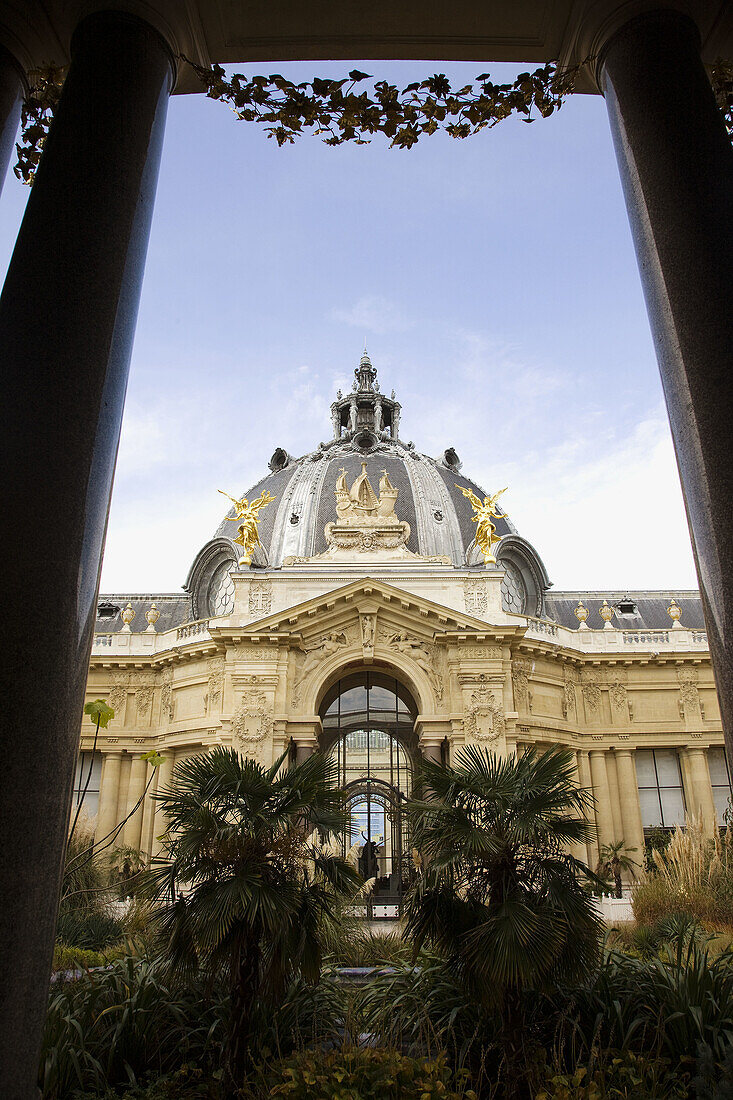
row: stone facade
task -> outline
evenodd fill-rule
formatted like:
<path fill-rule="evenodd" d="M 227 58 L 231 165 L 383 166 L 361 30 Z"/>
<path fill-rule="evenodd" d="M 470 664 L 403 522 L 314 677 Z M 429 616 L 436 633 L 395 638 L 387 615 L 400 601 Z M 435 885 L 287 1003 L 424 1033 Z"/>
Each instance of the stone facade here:
<path fill-rule="evenodd" d="M 580 593 L 548 595 L 544 571 L 537 553 L 506 525 L 496 568 L 478 564 L 467 527 L 462 546 L 463 562 L 440 553 L 443 535 L 397 556 L 381 537 L 338 546 L 338 553 L 295 554 L 280 564 L 239 569 L 226 555 L 225 540 L 217 536 L 198 557 L 191 583 L 232 594 L 224 614 L 202 615 L 203 599 L 156 596 L 157 614 L 147 618 L 142 597 L 130 631 L 98 624 L 87 688 L 88 699 L 106 698 L 116 715 L 99 740 L 103 761 L 96 833 L 104 836 L 140 801 L 151 773 L 141 764 L 141 755 L 154 748 L 165 757 L 145 798 L 124 829 L 124 842 L 156 853 L 162 825 L 149 794 L 169 781 L 175 762 L 219 744 L 230 745 L 266 764 L 289 750 L 297 759 L 323 745 L 322 704 L 329 689 L 344 674 L 375 669 L 399 680 L 414 702 L 414 751 L 435 759 L 473 743 L 503 754 L 560 744 L 575 753 L 578 783 L 594 789 L 597 839 L 577 853 L 595 864 L 599 845 L 621 840 L 641 852 L 652 793 L 640 800 L 636 760 L 642 752 L 647 775 L 651 750 L 666 750 L 665 766 L 676 759 L 685 813 L 700 814 L 710 831 L 720 814 L 723 737 L 706 636 L 694 614 L 694 593 L 666 624 L 642 619 L 663 609 L 670 598 L 657 592 L 618 597 L 588 592 L 578 615 L 572 613 Z M 414 467 L 416 451 L 398 443 L 399 404 L 380 394 L 367 356 L 362 358 L 353 392 L 333 403 L 333 429 L 340 447 L 403 447 L 402 463 Z M 363 470 L 350 490 L 344 473 L 328 490 L 336 497 L 327 520 L 359 535 L 395 529 L 406 542 L 409 523 L 393 517 L 402 475 L 384 471 L 378 498 Z M 286 533 L 307 512 L 279 503 L 271 543 L 287 544 Z M 449 448 L 441 466 L 457 479 L 460 462 Z M 430 501 L 436 530 L 444 523 L 445 501 Z M 81 752 L 91 752 L 93 729 L 88 722 L 82 729 Z M 279 448 L 270 464 L 274 477 L 290 457 Z M 429 535 L 430 514 L 424 500 L 414 508 Z M 99 616 L 106 615 L 123 597 L 102 598 Z M 706 755 L 716 750 L 714 794 Z M 557 618 L 535 617 L 536 608 L 547 604 Z M 522 592 L 526 598 L 521 615 L 515 609 Z"/>

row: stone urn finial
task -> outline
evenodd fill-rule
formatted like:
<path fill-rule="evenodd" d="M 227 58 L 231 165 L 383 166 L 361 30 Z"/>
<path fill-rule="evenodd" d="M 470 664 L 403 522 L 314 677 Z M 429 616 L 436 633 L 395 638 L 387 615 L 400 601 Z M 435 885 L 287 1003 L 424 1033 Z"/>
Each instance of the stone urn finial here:
<path fill-rule="evenodd" d="M 158 610 L 155 602 L 153 602 L 145 615 L 148 625 L 145 632 L 155 632 L 155 625 L 160 615 L 160 611 Z"/>
<path fill-rule="evenodd" d="M 613 629 L 613 625 L 612 620 L 616 611 L 613 607 L 609 606 L 606 599 L 604 599 L 602 604 L 599 609 L 599 614 L 604 621 L 604 629 Z"/>
<path fill-rule="evenodd" d="M 681 622 L 681 609 L 677 604 L 674 598 L 672 598 L 669 606 L 667 609 L 667 613 L 673 621 L 672 625 L 674 629 L 680 629 L 682 625 Z"/>
<path fill-rule="evenodd" d="M 582 600 L 578 600 L 578 604 L 574 609 L 574 613 L 579 623 L 578 629 L 588 629 L 587 624 L 587 619 L 590 611 L 583 604 Z"/>
<path fill-rule="evenodd" d="M 124 625 L 122 629 L 123 632 L 131 633 L 131 624 L 135 617 L 136 613 L 132 606 L 131 602 L 128 602 L 127 606 L 122 611 L 121 615 Z"/>

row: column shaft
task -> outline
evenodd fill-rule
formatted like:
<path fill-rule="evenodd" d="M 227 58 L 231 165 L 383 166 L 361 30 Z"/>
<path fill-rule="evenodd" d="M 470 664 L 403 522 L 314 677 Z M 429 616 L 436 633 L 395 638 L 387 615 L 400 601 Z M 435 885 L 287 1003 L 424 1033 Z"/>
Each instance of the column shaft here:
<path fill-rule="evenodd" d="M 627 848 L 637 849 L 630 856 L 640 868 L 644 866 L 644 836 L 638 792 L 638 784 L 633 753 L 631 750 L 615 750 L 624 841 Z"/>
<path fill-rule="evenodd" d="M 317 746 L 311 741 L 295 740 L 295 761 L 296 765 L 300 764 L 310 757 L 315 751 Z"/>
<path fill-rule="evenodd" d="M 101 780 L 100 801 L 95 838 L 98 842 L 103 840 L 114 828 L 117 823 L 117 808 L 122 758 L 122 752 L 105 752 Z"/>
<path fill-rule="evenodd" d="M 613 822 L 613 831 L 614 841 L 622 840 L 623 835 L 623 825 L 621 811 L 619 792 L 619 786 L 616 766 L 616 762 L 614 754 L 609 752 L 605 758 L 609 787 L 610 803 Z"/>
<path fill-rule="evenodd" d="M 26 82 L 20 66 L 15 59 L 4 47 L 0 46 L 0 190 L 2 189 L 11 155 L 13 154 L 16 134 L 20 118 L 21 108 Z"/>
<path fill-rule="evenodd" d="M 614 825 L 612 813 L 605 752 L 601 750 L 592 750 L 590 754 L 590 766 L 593 791 L 595 799 L 595 813 L 598 835 L 598 848 L 614 842 Z"/>
<path fill-rule="evenodd" d="M 170 788 L 174 764 L 174 749 L 170 748 L 162 750 L 163 761 L 158 770 L 157 792 L 161 792 Z M 162 842 L 160 838 L 166 830 L 166 820 L 164 812 L 160 804 L 156 802 L 153 823 L 153 836 L 151 848 L 152 857 L 160 856 L 162 848 Z"/>
<path fill-rule="evenodd" d="M 147 779 L 148 765 L 140 754 L 135 754 L 132 758 L 125 816 L 127 820 L 123 831 L 123 842 L 127 847 L 140 848 L 143 809 L 142 804 L 133 812 L 134 808 L 142 797 Z"/>
<path fill-rule="evenodd" d="M 70 68 L 24 216 L 0 300 L 0 342 L 3 376 L 3 420 L 0 435 L 0 466 L 6 473 L 0 553 L 3 561 L 4 679 L 8 686 L 2 716 L 15 744 L 0 776 L 0 897 L 0 971 L 4 976 L 0 1008 L 0 1094 L 4 1100 L 27 1100 L 36 1094 L 35 1076 L 47 995 L 61 867 L 95 615 L 101 559 L 130 358 L 173 68 L 170 53 L 155 29 L 135 17 L 110 10 L 84 18 L 72 38 Z M 44 527 L 44 566 L 54 578 L 54 594 L 40 633 L 27 613 L 24 594 L 35 589 L 37 560 L 28 550 L 27 525 L 29 513 L 40 506 Z"/>
<path fill-rule="evenodd" d="M 157 790 L 160 768 L 156 768 L 154 772 L 152 782 L 144 801 L 143 806 L 142 824 L 140 846 L 141 849 L 149 859 L 152 851 L 154 820 L 155 816 L 156 804 L 153 797 Z"/>
<path fill-rule="evenodd" d="M 582 787 L 592 793 L 593 786 L 590 768 L 589 755 L 588 750 L 579 750 L 577 754 L 578 776 Z M 598 839 L 596 817 L 593 807 L 590 807 L 585 816 L 594 825 L 594 834 L 588 844 L 588 864 L 593 870 L 598 862 L 599 854 Z"/>
<path fill-rule="evenodd" d="M 700 816 L 706 833 L 712 836 L 717 826 L 717 820 L 712 788 L 705 751 L 701 748 L 687 748 L 687 754 L 692 790 L 693 810 L 696 816 Z"/>
<path fill-rule="evenodd" d="M 733 482 L 733 451 L 730 446 L 730 426 L 733 421 L 733 206 L 733 151 L 699 54 L 699 32 L 685 15 L 668 10 L 649 12 L 630 21 L 611 38 L 601 55 L 600 82 L 606 101 L 661 375 L 695 554 L 729 758 L 733 760 Z"/>

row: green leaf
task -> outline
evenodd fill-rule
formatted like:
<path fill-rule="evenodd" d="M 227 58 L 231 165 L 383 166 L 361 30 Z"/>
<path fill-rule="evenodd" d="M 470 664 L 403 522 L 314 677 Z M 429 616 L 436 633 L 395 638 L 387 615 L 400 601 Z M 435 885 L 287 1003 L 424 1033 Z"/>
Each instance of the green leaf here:
<path fill-rule="evenodd" d="M 106 728 L 110 720 L 114 718 L 115 712 L 103 699 L 98 699 L 84 705 L 84 713 L 90 715 L 91 723 L 96 725 L 98 721 L 100 728 Z"/>

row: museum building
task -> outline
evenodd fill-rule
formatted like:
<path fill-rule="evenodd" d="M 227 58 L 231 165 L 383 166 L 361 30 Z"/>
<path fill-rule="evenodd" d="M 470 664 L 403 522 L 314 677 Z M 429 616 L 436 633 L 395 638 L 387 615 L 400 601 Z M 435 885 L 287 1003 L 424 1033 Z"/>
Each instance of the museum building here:
<path fill-rule="evenodd" d="M 101 838 L 136 807 L 119 841 L 155 855 L 163 826 L 149 793 L 169 782 L 174 763 L 217 744 L 229 745 L 267 764 L 285 751 L 296 761 L 317 750 L 333 754 L 350 809 L 351 833 L 343 840 L 377 882 L 371 907 L 375 916 L 395 916 L 413 864 L 403 811 L 420 758 L 449 761 L 461 746 L 474 743 L 503 754 L 559 744 L 573 750 L 579 785 L 594 789 L 597 838 L 575 854 L 595 865 L 599 845 L 621 840 L 640 854 L 648 828 L 671 828 L 698 814 L 709 833 L 722 824 L 731 788 L 699 594 L 691 591 L 554 592 L 539 553 L 492 503 L 493 553 L 487 556 L 480 545 L 478 509 L 494 501 L 466 476 L 454 446 L 431 458 L 400 438 L 401 405 L 380 389 L 376 371 L 365 351 L 348 394 L 339 393 L 331 408 L 331 439 L 299 459 L 277 446 L 262 480 L 234 505 L 193 562 L 183 593 L 101 595 L 86 698 L 105 698 L 116 713 L 91 754 L 94 729 L 85 718 L 74 799 L 92 774 L 84 804 Z M 142 756 L 154 748 L 165 760 L 154 772 Z M 250 557 L 244 537 L 248 521 L 258 540 Z"/>

